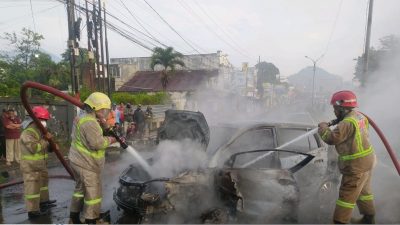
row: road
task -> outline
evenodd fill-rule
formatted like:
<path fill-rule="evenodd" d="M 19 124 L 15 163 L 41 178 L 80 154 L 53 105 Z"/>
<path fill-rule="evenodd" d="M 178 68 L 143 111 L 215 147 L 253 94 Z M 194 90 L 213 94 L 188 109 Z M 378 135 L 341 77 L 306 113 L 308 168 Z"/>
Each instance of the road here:
<path fill-rule="evenodd" d="M 23 185 L 17 185 L 1 190 L 1 207 L 0 222 L 10 224 L 20 223 L 25 224 L 33 223 L 48 224 L 63 224 L 68 223 L 69 217 L 69 209 L 71 197 L 73 192 L 75 183 L 71 180 L 57 179 L 50 179 L 49 183 L 50 199 L 57 199 L 57 207 L 52 208 L 50 215 L 33 220 L 28 219 L 23 196 Z M 124 215 L 117 208 L 113 198 L 114 189 L 118 187 L 118 178 L 122 171 L 131 163 L 135 161 L 129 154 L 125 153 L 120 155 L 115 153 L 109 156 L 103 172 L 103 192 L 102 211 L 111 210 L 111 215 L 112 223 L 135 223 L 134 219 Z M 49 175 L 68 175 L 62 166 L 57 166 L 59 167 L 49 168 Z M 146 152 L 142 153 L 146 158 L 150 157 L 151 153 Z"/>

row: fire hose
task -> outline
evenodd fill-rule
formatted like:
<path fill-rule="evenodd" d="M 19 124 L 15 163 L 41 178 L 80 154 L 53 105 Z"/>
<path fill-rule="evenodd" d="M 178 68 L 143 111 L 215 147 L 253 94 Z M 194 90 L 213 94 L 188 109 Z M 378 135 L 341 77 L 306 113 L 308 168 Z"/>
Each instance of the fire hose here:
<path fill-rule="evenodd" d="M 366 117 L 369 123 L 374 129 L 383 143 L 399 175 L 400 175 L 400 165 L 394 151 L 387 140 L 383 133 L 374 121 L 369 117 L 363 113 L 359 112 L 362 114 Z M 328 126 L 332 126 L 335 125 L 340 122 L 340 121 L 336 119 L 331 121 L 328 124 Z"/>
<path fill-rule="evenodd" d="M 66 94 L 52 87 L 47 86 L 36 82 L 26 81 L 22 86 L 20 92 L 21 100 L 24 107 L 33 121 L 37 126 L 44 136 L 48 131 L 35 116 L 30 105 L 28 101 L 27 90 L 31 88 L 47 92 L 63 99 L 82 109 L 83 109 L 84 105 L 80 100 L 76 98 Z M 64 158 L 62 154 L 59 149 L 59 147 L 54 141 L 52 137 L 48 141 L 51 149 L 56 155 L 59 160 L 67 171 L 71 179 L 75 179 L 72 170 L 69 165 Z M 105 132 L 112 137 L 113 135 L 120 144 L 122 148 L 126 149 L 128 146 L 123 138 L 119 137 L 113 129 L 110 129 Z M 4 184 L 0 185 L 0 189 L 14 185 L 23 183 L 23 181 L 15 181 Z M 58 175 L 57 177 L 61 177 L 64 175 Z"/>

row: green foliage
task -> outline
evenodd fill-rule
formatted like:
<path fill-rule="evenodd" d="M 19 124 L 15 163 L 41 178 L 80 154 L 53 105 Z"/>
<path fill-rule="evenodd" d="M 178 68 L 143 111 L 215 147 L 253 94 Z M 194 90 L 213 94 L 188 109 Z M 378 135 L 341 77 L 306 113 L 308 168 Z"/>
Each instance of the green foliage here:
<path fill-rule="evenodd" d="M 173 71 L 174 71 L 177 64 L 183 67 L 185 66 L 184 62 L 182 60 L 183 55 L 181 53 L 177 52 L 171 47 L 166 48 L 164 49 L 159 47 L 155 47 L 157 48 L 154 48 L 153 53 L 151 59 L 150 67 L 154 70 L 155 65 L 160 65 L 164 68 L 162 72 L 161 81 L 163 89 L 165 90 L 167 86 L 169 80 L 169 76 L 172 74 L 167 72 L 168 70 Z"/>
<path fill-rule="evenodd" d="M 137 104 L 148 105 L 163 104 L 169 101 L 169 97 L 167 93 L 163 92 L 158 92 L 153 95 L 151 95 L 144 93 L 139 93 L 135 94 L 123 92 L 116 92 L 112 94 L 112 102 L 116 103 L 118 104 L 122 102 L 125 103 L 129 103 L 137 105 Z"/>
<path fill-rule="evenodd" d="M 277 75 L 281 73 L 280 72 L 278 68 L 272 63 L 269 63 L 264 61 L 257 64 L 256 63 L 257 75 L 257 88 L 261 95 L 261 97 L 264 92 L 263 84 L 265 83 L 269 83 L 274 84 L 279 83 L 279 80 L 277 79 Z"/>
<path fill-rule="evenodd" d="M 43 36 L 23 27 L 21 34 L 19 36 L 15 33 L 5 33 L 3 39 L 9 41 L 12 51 L 6 54 L 2 54 L 0 61 L 0 96 L 15 97 L 19 97 L 20 87 L 25 81 L 33 81 L 54 87 L 60 90 L 66 90 L 70 81 L 69 70 L 69 66 L 66 62 L 55 63 L 49 55 L 39 50 L 40 45 L 40 41 L 44 39 Z M 33 90 L 29 93 L 33 96 L 48 100 L 54 99 L 54 96 L 48 94 L 41 91 Z"/>
<path fill-rule="evenodd" d="M 357 62 L 355 67 L 355 71 L 354 75 L 360 82 L 363 87 L 369 82 L 372 77 L 371 76 L 375 75 L 377 71 L 386 69 L 390 70 L 390 63 L 395 58 L 399 57 L 400 53 L 400 37 L 393 35 L 389 35 L 380 39 L 380 46 L 377 50 L 372 46 L 369 51 L 368 64 L 368 71 L 367 76 L 364 76 L 364 66 L 365 54 L 357 57 Z"/>
<path fill-rule="evenodd" d="M 43 36 L 31 30 L 23 27 L 21 32 L 18 36 L 15 32 L 11 33 L 4 33 L 4 35 L 1 39 L 8 41 L 10 46 L 14 48 L 12 54 L 7 54 L 7 58 L 12 61 L 22 64 L 26 68 L 31 67 L 31 60 L 35 58 L 35 55 L 39 53 L 40 41 L 44 39 Z M 8 56 L 12 55 L 14 56 Z"/>

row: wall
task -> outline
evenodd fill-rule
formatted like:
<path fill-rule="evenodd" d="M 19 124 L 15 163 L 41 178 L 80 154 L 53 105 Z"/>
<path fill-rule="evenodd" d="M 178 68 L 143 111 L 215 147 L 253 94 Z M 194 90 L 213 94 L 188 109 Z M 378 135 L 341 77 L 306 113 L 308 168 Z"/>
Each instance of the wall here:
<path fill-rule="evenodd" d="M 72 126 L 72 122 L 76 114 L 75 111 L 76 107 L 69 103 L 64 101 L 56 102 L 55 101 L 51 102 L 47 102 L 36 100 L 30 100 L 32 107 L 35 105 L 42 105 L 46 107 L 49 111 L 52 117 L 52 118 L 48 123 L 48 127 L 50 131 L 55 137 L 60 138 L 66 141 L 70 139 L 71 130 Z M 23 120 L 27 114 L 20 100 L 21 99 L 7 98 L 0 98 L 0 110 L 12 108 L 16 111 L 19 117 Z"/>

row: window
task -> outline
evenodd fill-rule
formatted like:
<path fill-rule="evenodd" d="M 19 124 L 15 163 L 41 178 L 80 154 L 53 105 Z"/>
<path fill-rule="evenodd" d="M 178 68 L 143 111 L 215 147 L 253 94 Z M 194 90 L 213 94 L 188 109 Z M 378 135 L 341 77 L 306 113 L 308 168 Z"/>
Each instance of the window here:
<path fill-rule="evenodd" d="M 109 65 L 109 72 L 110 76 L 115 78 L 119 78 L 121 77 L 120 68 L 118 65 Z"/>
<path fill-rule="evenodd" d="M 318 145 L 316 139 L 314 135 L 311 135 L 307 137 L 297 141 L 283 148 L 285 150 L 299 151 L 300 152 L 306 153 L 314 149 L 318 148 Z M 280 130 L 279 128 L 278 139 L 278 146 L 280 146 L 290 141 L 299 136 L 304 134 L 309 131 L 309 130 L 301 128 L 281 128 Z"/>
<path fill-rule="evenodd" d="M 228 151 L 231 155 L 235 153 L 249 151 L 254 150 L 273 149 L 275 145 L 273 132 L 271 128 L 263 128 L 265 129 L 260 129 L 250 130 L 244 133 L 231 143 L 232 144 L 228 146 Z"/>

